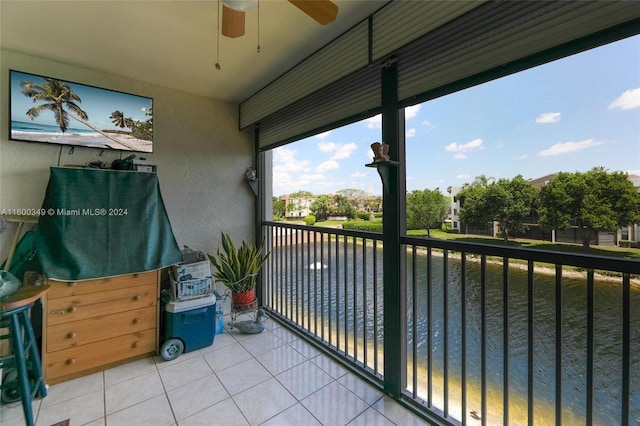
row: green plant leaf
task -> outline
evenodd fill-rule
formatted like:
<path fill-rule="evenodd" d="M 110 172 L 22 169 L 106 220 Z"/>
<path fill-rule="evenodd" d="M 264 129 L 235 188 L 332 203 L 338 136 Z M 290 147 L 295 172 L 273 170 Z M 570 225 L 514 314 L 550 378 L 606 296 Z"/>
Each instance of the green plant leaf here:
<path fill-rule="evenodd" d="M 270 253 L 263 255 L 265 242 L 263 237 L 262 244 L 258 247 L 250 242 L 245 240 L 238 246 L 234 243 L 228 234 L 221 232 L 221 243 L 222 250 L 218 248 L 215 256 L 208 254 L 211 263 L 216 270 L 213 278 L 223 283 L 233 292 L 243 292 L 255 288 L 256 279 L 261 269 Z"/>

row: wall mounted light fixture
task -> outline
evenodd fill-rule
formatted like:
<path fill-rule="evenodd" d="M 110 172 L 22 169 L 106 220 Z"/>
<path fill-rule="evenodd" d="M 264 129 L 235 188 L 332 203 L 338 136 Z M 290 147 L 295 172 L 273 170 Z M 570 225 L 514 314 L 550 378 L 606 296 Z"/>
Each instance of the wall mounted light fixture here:
<path fill-rule="evenodd" d="M 258 195 L 259 185 L 259 181 L 256 169 L 252 167 L 248 167 L 245 173 L 245 179 L 253 191 L 256 196 Z"/>

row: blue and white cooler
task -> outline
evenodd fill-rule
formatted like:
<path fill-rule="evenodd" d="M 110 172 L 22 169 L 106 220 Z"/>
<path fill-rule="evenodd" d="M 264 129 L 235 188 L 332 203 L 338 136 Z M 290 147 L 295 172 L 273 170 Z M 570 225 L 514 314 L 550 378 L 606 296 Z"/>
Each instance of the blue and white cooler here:
<path fill-rule="evenodd" d="M 164 333 L 165 341 L 161 349 L 161 357 L 168 361 L 177 358 L 180 354 L 203 348 L 213 344 L 216 331 L 216 296 L 211 294 L 204 297 L 181 301 L 170 301 L 164 306 L 165 322 Z"/>

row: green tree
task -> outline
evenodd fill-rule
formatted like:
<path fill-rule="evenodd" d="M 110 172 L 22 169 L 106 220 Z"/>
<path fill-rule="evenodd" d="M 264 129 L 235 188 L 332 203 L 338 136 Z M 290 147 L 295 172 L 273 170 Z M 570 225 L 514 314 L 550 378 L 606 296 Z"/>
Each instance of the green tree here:
<path fill-rule="evenodd" d="M 348 218 L 355 218 L 355 209 L 351 203 L 349 199 L 344 196 L 336 193 L 333 197 L 333 205 L 331 209 L 331 214 L 338 216 L 345 216 Z"/>
<path fill-rule="evenodd" d="M 457 196 L 460 203 L 459 219 L 465 227 L 471 227 L 479 229 L 486 229 L 488 225 L 492 220 L 492 213 L 488 205 L 485 195 L 488 184 L 486 180 L 479 180 L 477 177 L 472 184 L 466 184 L 460 191 Z"/>
<path fill-rule="evenodd" d="M 368 197 L 366 202 L 366 206 L 369 211 L 375 211 L 379 210 L 382 205 L 382 197 L 380 196 L 371 196 L 373 197 Z"/>
<path fill-rule="evenodd" d="M 296 216 L 296 213 L 298 213 L 299 207 L 298 209 L 298 204 L 297 204 L 293 202 L 289 202 L 286 206 L 286 211 L 289 211 L 291 217 L 292 216 Z"/>
<path fill-rule="evenodd" d="M 530 213 L 537 201 L 538 193 L 536 189 L 520 175 L 510 179 L 501 179 L 489 183 L 490 180 L 482 176 L 475 179 L 474 183 L 462 189 L 458 196 L 461 202 L 460 219 L 464 224 L 485 228 L 489 222 L 498 221 L 500 226 L 500 231 L 506 243 L 510 233 L 524 232 L 526 228 L 523 221 Z"/>
<path fill-rule="evenodd" d="M 313 197 L 313 193 L 309 191 L 307 191 L 302 190 L 290 194 L 289 197 L 292 198 L 308 198 Z"/>
<path fill-rule="evenodd" d="M 520 175 L 519 175 L 510 180 L 506 179 L 501 179 L 487 187 L 488 205 L 493 207 L 493 219 L 499 222 L 500 230 L 506 243 L 509 237 L 509 233 L 522 233 L 526 231 L 526 227 L 523 222 L 524 218 L 528 216 L 538 200 L 538 190 Z"/>
<path fill-rule="evenodd" d="M 314 216 L 315 215 L 318 220 L 326 220 L 329 214 L 331 206 L 331 200 L 329 196 L 325 195 L 321 195 L 315 199 L 310 205 L 310 210 Z"/>
<path fill-rule="evenodd" d="M 588 251 L 590 242 L 598 231 L 612 231 L 640 220 L 640 194 L 624 172 L 607 173 L 603 167 L 597 167 L 585 173 L 577 172 L 573 173 L 561 172 L 540 189 L 540 225 L 547 229 L 556 229 L 560 230 L 569 229 L 573 220 L 580 234 L 584 251 Z"/>
<path fill-rule="evenodd" d="M 364 207 L 366 203 L 367 197 L 368 197 L 366 192 L 360 189 L 349 188 L 347 189 L 343 189 L 336 192 L 336 194 L 343 196 L 349 201 L 356 211 L 361 205 Z"/>
<path fill-rule="evenodd" d="M 285 204 L 285 200 L 278 197 L 273 197 L 273 202 L 272 207 L 273 217 L 276 218 L 281 218 L 284 216 L 286 208 Z"/>
<path fill-rule="evenodd" d="M 448 202 L 446 197 L 439 192 L 441 191 L 437 188 L 433 190 L 426 189 L 424 190 L 415 190 L 408 194 L 406 201 L 407 227 L 410 229 L 427 229 L 427 236 L 430 236 L 430 228 L 440 228 L 447 213 L 448 209 Z"/>
<path fill-rule="evenodd" d="M 338 194 L 350 199 L 366 199 L 368 194 L 364 191 L 359 189 L 347 188 L 348 189 L 344 189 L 336 191 L 336 194 Z"/>

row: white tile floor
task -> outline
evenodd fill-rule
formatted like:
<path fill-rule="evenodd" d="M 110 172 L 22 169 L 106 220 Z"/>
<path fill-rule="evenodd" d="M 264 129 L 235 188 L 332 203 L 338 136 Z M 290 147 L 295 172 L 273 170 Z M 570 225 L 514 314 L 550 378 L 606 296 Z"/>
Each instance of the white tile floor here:
<path fill-rule="evenodd" d="M 46 398 L 34 401 L 33 408 L 37 426 L 48 426 L 69 418 L 71 426 L 88 425 L 162 426 L 167 425 L 193 426 L 198 425 L 305 425 L 423 425 L 427 423 L 354 375 L 272 320 L 268 320 L 266 331 L 256 335 L 244 335 L 229 329 L 215 337 L 213 346 L 183 354 L 169 363 L 158 357 L 151 357 L 70 381 L 51 386 Z M 0 425 L 5 426 L 24 425 L 20 403 L 0 405 Z"/>

